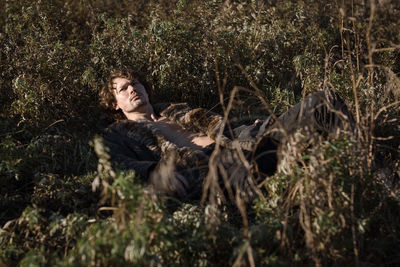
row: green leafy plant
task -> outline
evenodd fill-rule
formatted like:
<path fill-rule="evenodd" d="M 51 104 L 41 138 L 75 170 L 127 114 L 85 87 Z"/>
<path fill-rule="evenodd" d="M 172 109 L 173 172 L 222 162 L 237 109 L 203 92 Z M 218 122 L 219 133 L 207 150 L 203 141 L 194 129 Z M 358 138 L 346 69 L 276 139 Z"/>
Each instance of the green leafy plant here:
<path fill-rule="evenodd" d="M 396 1 L 256 1 L 184 1 L 135 1 L 111 1 L 44 0 L 40 1 L 3 1 L 0 16 L 0 224 L 0 265 L 53 265 L 68 266 L 129 265 L 216 266 L 371 264 L 395 265 L 399 263 L 399 146 L 399 79 L 400 7 Z M 106 120 L 104 111 L 99 108 L 97 95 L 111 68 L 129 67 L 142 73 L 153 86 L 156 102 L 186 102 L 193 107 L 199 106 L 221 112 L 234 88 L 240 88 L 234 99 L 229 119 L 236 121 L 268 115 L 260 97 L 278 114 L 283 113 L 305 95 L 323 89 L 335 90 L 346 101 L 358 124 L 358 138 L 322 139 L 299 131 L 282 151 L 279 171 L 261 183 L 264 195 L 247 207 L 225 203 L 218 208 L 208 203 L 182 202 L 175 199 L 157 197 L 132 173 L 112 168 L 101 140 L 95 137 Z"/>

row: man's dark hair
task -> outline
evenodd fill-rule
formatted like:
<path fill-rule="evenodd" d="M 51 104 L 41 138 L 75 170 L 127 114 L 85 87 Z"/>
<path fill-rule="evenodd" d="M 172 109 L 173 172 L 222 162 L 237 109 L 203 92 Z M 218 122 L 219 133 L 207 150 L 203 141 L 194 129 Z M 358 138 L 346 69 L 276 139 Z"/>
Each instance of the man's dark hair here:
<path fill-rule="evenodd" d="M 114 110 L 116 103 L 115 94 L 114 96 L 113 80 L 116 78 L 125 78 L 131 80 L 136 80 L 142 84 L 145 88 L 149 98 L 150 104 L 152 101 L 152 89 L 151 85 L 146 82 L 146 81 L 140 73 L 131 71 L 124 69 L 115 70 L 111 71 L 109 76 L 106 81 L 99 94 L 100 104 L 107 109 Z"/>

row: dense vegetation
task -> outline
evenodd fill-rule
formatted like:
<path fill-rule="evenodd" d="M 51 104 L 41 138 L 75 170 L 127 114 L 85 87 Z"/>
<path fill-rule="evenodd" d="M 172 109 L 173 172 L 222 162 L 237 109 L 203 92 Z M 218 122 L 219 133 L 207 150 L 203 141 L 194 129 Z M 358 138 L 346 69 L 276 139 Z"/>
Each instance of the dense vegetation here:
<path fill-rule="evenodd" d="M 0 197 L 0 265 L 37 265 L 92 266 L 125 265 L 205 266 L 278 265 L 384 264 L 394 266 L 400 264 L 400 203 L 398 190 L 400 130 L 398 122 L 400 97 L 400 3 L 395 0 L 304 1 L 282 0 L 248 1 L 123 0 L 50 0 L 30 1 L 0 0 Z M 154 88 L 157 101 L 180 101 L 222 112 L 234 87 L 247 88 L 236 95 L 230 117 L 264 113 L 266 108 L 260 99 L 264 99 L 276 113 L 284 112 L 304 95 L 327 88 L 337 91 L 348 104 L 364 133 L 358 141 L 345 136 L 335 140 L 306 139 L 312 145 L 302 149 L 294 144 L 305 135 L 299 134 L 294 137 L 292 145 L 282 152 L 285 158 L 277 173 L 263 183 L 265 195 L 247 207 L 229 202 L 216 206 L 209 203 L 183 203 L 173 199 L 160 198 L 146 192 L 134 173 L 112 170 L 100 138 L 95 137 L 105 113 L 98 105 L 98 93 L 110 69 L 125 66 L 142 72 Z"/>

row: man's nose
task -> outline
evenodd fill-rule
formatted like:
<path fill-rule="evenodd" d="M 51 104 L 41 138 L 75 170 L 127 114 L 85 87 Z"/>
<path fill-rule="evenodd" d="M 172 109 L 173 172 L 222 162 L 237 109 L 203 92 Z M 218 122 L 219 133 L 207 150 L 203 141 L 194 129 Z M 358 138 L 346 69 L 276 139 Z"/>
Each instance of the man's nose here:
<path fill-rule="evenodd" d="M 130 94 L 137 91 L 135 89 L 132 85 L 129 85 L 128 88 L 128 90 Z"/>

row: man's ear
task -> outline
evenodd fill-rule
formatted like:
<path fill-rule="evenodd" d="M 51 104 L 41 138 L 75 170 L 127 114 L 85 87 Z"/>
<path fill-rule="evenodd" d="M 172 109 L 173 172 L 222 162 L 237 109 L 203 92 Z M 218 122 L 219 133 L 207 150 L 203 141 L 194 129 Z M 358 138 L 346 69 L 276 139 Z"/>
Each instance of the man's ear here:
<path fill-rule="evenodd" d="M 115 110 L 119 110 L 120 108 L 117 103 L 113 103 L 113 107 Z"/>

